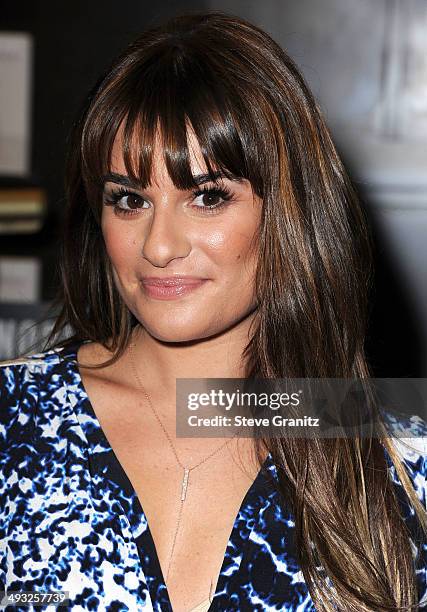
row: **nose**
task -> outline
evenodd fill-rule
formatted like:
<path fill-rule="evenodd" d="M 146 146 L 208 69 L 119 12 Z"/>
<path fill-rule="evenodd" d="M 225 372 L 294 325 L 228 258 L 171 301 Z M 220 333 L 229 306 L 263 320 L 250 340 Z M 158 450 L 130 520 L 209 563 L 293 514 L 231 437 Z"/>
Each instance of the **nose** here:
<path fill-rule="evenodd" d="M 154 266 L 159 267 L 166 267 L 173 259 L 186 257 L 189 253 L 191 249 L 191 244 L 183 217 L 175 213 L 172 207 L 159 205 L 155 205 L 152 217 L 146 233 L 143 238 L 142 253 L 144 257 Z"/>

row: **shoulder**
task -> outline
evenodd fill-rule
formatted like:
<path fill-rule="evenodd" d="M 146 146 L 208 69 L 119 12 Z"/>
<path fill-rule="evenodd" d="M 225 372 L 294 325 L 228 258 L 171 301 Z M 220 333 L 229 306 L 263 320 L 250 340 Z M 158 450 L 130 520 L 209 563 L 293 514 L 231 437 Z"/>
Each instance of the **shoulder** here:
<path fill-rule="evenodd" d="M 21 436 L 28 436 L 35 418 L 39 418 L 41 414 L 43 405 L 49 406 L 50 411 L 61 404 L 61 392 L 68 370 L 63 366 L 73 354 L 73 350 L 60 347 L 44 352 L 25 356 L 12 360 L 0 362 L 0 445 L 4 448 L 6 444 L 21 440 Z"/>
<path fill-rule="evenodd" d="M 403 465 L 420 500 L 427 509 L 427 422 L 418 415 L 397 418 L 388 414 L 386 420 L 390 437 L 391 446 L 401 464 Z M 387 457 L 392 478 L 396 484 L 401 484 L 397 472 L 396 468 L 387 451 Z"/>
<path fill-rule="evenodd" d="M 423 436 L 406 438 L 402 437 L 392 437 L 391 440 L 392 447 L 410 480 L 418 498 L 427 510 L 427 436 Z M 398 470 L 390 457 L 389 453 L 387 453 L 390 474 L 393 481 L 399 488 L 402 487 L 401 479 L 399 475 Z"/>
<path fill-rule="evenodd" d="M 31 379 L 37 379 L 40 381 L 47 378 L 53 374 L 57 374 L 61 371 L 65 372 L 64 367 L 77 361 L 77 354 L 89 355 L 94 354 L 93 349 L 94 343 L 87 343 L 83 341 L 62 345 L 43 352 L 28 355 L 24 355 L 12 360 L 4 361 L 0 361 L 0 382 L 1 380 L 0 392 L 11 393 L 18 391 L 21 383 Z"/>
<path fill-rule="evenodd" d="M 3 402 L 12 398 L 20 395 L 24 389 L 29 390 L 29 383 L 34 382 L 36 378 L 44 374 L 48 374 L 49 370 L 59 363 L 60 359 L 59 353 L 55 350 L 52 350 L 32 355 L 26 355 L 13 360 L 5 361 L 0 362 L 0 397 Z"/>
<path fill-rule="evenodd" d="M 45 376 L 61 362 L 61 353 L 64 349 L 61 347 L 58 349 L 54 349 L 41 353 L 30 355 L 26 355 L 12 360 L 4 361 L 0 361 L 0 398 L 5 399 L 18 395 L 25 388 L 27 388 L 30 381 L 35 382 L 35 379 L 45 375 Z"/>
<path fill-rule="evenodd" d="M 389 436 L 389 441 L 394 457 L 404 469 L 406 474 L 409 478 L 417 496 L 427 510 L 427 423 L 420 415 L 397 415 L 387 410 L 383 414 L 385 423 Z M 392 480 L 399 490 L 400 498 L 404 498 L 402 483 L 398 468 L 390 455 L 390 450 L 386 449 L 386 456 L 388 467 Z M 408 508 L 407 513 L 411 514 L 414 512 Z"/>

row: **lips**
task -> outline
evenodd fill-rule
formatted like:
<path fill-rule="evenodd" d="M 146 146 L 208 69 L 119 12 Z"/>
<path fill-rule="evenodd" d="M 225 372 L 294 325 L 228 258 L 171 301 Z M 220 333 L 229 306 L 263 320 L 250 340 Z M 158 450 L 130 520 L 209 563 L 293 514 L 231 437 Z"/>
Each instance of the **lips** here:
<path fill-rule="evenodd" d="M 202 286 L 203 286 L 207 279 L 192 277 L 167 277 L 163 278 L 155 277 L 142 277 L 141 282 L 145 295 L 150 298 L 165 300 L 177 299 L 185 296 Z"/>
<path fill-rule="evenodd" d="M 199 284 L 206 279 L 194 277 L 167 277 L 163 278 L 157 277 L 143 277 L 141 280 L 144 285 L 150 286 L 165 287 L 188 286 Z"/>

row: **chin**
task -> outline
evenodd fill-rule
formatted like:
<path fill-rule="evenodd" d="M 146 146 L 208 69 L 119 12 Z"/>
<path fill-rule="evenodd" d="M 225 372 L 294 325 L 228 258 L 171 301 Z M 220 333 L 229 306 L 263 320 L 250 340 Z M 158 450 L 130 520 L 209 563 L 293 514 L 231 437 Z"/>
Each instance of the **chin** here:
<path fill-rule="evenodd" d="M 215 334 L 205 331 L 201 331 L 197 332 L 196 330 L 188 328 L 184 325 L 177 329 L 176 327 L 172 328 L 165 328 L 161 329 L 158 327 L 152 327 L 143 325 L 144 329 L 154 338 L 163 343 L 188 343 L 201 341 Z"/>
<path fill-rule="evenodd" d="M 161 342 L 168 343 L 194 343 L 209 339 L 227 332 L 232 328 L 242 322 L 242 318 L 232 319 L 228 322 L 223 318 L 219 321 L 217 317 L 208 324 L 206 321 L 199 320 L 199 324 L 193 319 L 187 322 L 183 319 L 165 322 L 163 324 L 159 319 L 152 323 L 141 317 L 137 317 L 145 331 L 151 336 Z"/>
<path fill-rule="evenodd" d="M 196 314 L 193 312 L 190 317 L 188 312 L 186 317 L 182 311 L 180 317 L 178 313 L 174 316 L 157 317 L 153 316 L 143 316 L 141 312 L 134 311 L 134 315 L 148 334 L 159 341 L 167 343 L 192 342 L 198 342 L 226 331 L 230 328 L 223 320 L 218 321 L 217 317 L 210 321 L 199 313 Z"/>

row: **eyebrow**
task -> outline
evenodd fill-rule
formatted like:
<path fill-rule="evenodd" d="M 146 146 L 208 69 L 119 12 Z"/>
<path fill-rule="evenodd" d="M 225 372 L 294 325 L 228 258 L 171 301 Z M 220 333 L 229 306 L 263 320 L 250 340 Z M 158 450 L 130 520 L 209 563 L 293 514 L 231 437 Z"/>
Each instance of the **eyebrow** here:
<path fill-rule="evenodd" d="M 104 176 L 102 180 L 104 185 L 107 182 L 113 182 L 124 186 L 129 187 L 136 189 L 140 188 L 140 184 L 136 182 L 129 177 L 128 176 L 116 173 L 109 173 Z M 196 175 L 192 178 L 197 185 L 201 185 L 205 183 L 215 181 L 219 178 L 229 178 L 223 173 L 219 171 L 211 174 L 202 174 Z M 231 179 L 237 181 L 242 180 L 237 177 Z"/>

